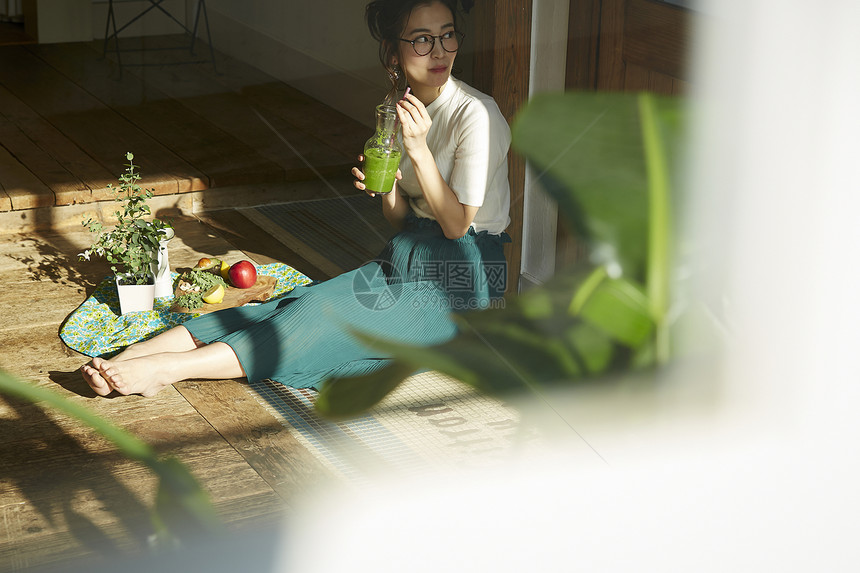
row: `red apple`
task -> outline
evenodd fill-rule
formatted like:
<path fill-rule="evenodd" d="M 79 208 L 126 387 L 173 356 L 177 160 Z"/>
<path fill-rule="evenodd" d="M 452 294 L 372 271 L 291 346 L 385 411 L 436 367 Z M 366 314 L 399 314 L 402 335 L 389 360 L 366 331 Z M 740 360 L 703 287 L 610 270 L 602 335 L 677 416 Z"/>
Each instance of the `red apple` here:
<path fill-rule="evenodd" d="M 246 260 L 243 260 L 236 263 L 231 266 L 228 273 L 229 279 L 232 285 L 238 288 L 249 288 L 255 284 L 257 276 L 255 266 L 250 262 Z"/>

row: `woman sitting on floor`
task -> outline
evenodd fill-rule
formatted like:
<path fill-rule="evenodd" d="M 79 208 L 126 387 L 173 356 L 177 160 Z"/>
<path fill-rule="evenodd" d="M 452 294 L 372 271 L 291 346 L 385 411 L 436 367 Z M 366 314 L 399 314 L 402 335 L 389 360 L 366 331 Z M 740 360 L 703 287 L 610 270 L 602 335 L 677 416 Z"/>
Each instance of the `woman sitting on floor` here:
<path fill-rule="evenodd" d="M 317 285 L 297 287 L 283 297 L 257 306 L 232 308 L 196 317 L 151 339 L 131 345 L 110 360 L 96 358 L 81 368 L 84 378 L 97 394 L 154 394 L 166 386 L 185 379 L 271 379 L 290 386 L 317 388 L 327 378 L 360 375 L 385 367 L 389 356 L 358 341 L 350 332 L 356 331 L 409 344 L 430 345 L 446 342 L 457 333 L 449 312 L 484 308 L 503 295 L 506 271 L 502 244 L 510 240 L 504 231 L 509 222 L 509 190 L 506 165 L 511 133 L 494 100 L 451 76 L 451 70 L 463 36 L 456 29 L 456 0 L 376 0 L 367 5 L 367 21 L 372 35 L 380 42 L 380 59 L 393 78 L 403 73 L 411 90 L 397 105 L 405 154 L 393 192 L 381 195 L 383 214 L 398 232 L 375 261 Z M 356 189 L 365 190 L 363 172 L 353 167 Z"/>

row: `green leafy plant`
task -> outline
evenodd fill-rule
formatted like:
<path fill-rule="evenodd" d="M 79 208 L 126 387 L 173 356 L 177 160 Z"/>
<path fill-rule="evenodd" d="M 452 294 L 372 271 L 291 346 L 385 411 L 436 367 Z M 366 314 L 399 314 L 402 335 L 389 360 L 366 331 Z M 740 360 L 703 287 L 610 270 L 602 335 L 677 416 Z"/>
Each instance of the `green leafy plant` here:
<path fill-rule="evenodd" d="M 175 458 L 162 458 L 146 443 L 97 415 L 87 408 L 72 401 L 51 390 L 21 380 L 0 369 L 0 392 L 23 399 L 35 404 L 41 404 L 58 410 L 90 426 L 112 442 L 122 454 L 145 465 L 159 477 L 156 501 L 151 514 L 156 537 L 157 547 L 169 548 L 178 546 L 183 540 L 201 536 L 223 534 L 223 527 L 206 493 L 185 466 Z"/>
<path fill-rule="evenodd" d="M 410 374 L 422 368 L 440 371 L 490 394 L 529 389 L 535 391 L 548 385 L 575 383 L 616 373 L 665 365 L 673 357 L 670 317 L 683 314 L 670 308 L 674 245 L 673 206 L 677 203 L 672 182 L 680 157 L 684 111 L 680 100 L 648 94 L 570 93 L 537 95 L 519 112 L 512 125 L 513 147 L 529 160 L 545 190 L 557 201 L 559 211 L 588 254 L 582 261 L 556 273 L 546 284 L 508 299 L 504 308 L 452 315 L 460 331 L 452 341 L 432 347 L 413 347 L 355 332 L 362 341 L 394 356 L 391 366 L 368 376 L 328 380 L 315 403 L 319 412 L 330 417 L 353 416 L 373 406 Z"/>
<path fill-rule="evenodd" d="M 130 152 L 125 155 L 129 162 L 124 173 L 119 178 L 120 186 L 107 185 L 116 195 L 115 200 L 122 205 L 122 209 L 115 212 L 117 223 L 113 228 L 108 229 L 99 221 L 91 219 L 81 222 L 89 231 L 97 235 L 91 247 L 80 254 L 80 258 L 89 260 L 92 255 L 103 257 L 110 263 L 111 270 L 117 275 L 123 277 L 122 284 L 151 284 L 152 264 L 156 262 L 160 239 L 164 238 L 163 230 L 170 228 L 170 224 L 156 218 L 149 221 L 145 219 L 152 214 L 147 202 L 153 196 L 154 190 L 142 188 L 138 183 L 141 177 L 136 170 L 137 166 L 133 162 L 134 155 Z"/>

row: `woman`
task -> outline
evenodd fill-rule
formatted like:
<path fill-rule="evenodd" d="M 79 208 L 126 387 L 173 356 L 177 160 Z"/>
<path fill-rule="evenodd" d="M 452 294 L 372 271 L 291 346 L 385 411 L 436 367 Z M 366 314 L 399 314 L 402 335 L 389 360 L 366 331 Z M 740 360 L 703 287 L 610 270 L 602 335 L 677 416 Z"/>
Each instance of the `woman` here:
<path fill-rule="evenodd" d="M 388 356 L 353 337 L 353 331 L 410 344 L 440 344 L 457 334 L 449 312 L 485 307 L 502 297 L 506 273 L 502 244 L 510 240 L 504 231 L 508 223 L 509 194 L 506 159 L 511 136 L 507 124 L 492 99 L 450 76 L 462 36 L 456 29 L 456 0 L 376 0 L 367 5 L 367 20 L 372 36 L 380 42 L 380 60 L 393 76 L 404 75 L 412 92 L 397 103 L 405 155 L 392 192 L 381 195 L 384 216 L 398 231 L 376 261 L 317 285 L 297 287 L 283 298 L 257 306 L 235 308 L 200 316 L 144 342 L 133 344 L 110 360 L 95 358 L 81 369 L 84 377 L 97 394 L 154 394 L 169 384 L 186 379 L 271 379 L 291 386 L 317 388 L 327 378 L 365 374 L 386 366 Z M 364 175 L 358 167 L 352 169 L 355 187 L 364 191 Z"/>

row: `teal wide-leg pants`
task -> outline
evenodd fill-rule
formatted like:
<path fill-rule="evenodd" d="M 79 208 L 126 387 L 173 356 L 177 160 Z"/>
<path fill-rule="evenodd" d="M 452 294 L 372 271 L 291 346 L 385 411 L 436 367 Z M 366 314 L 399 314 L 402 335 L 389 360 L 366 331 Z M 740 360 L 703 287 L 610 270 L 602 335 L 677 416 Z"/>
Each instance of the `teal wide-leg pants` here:
<path fill-rule="evenodd" d="M 297 287 L 279 299 L 255 306 L 237 307 L 200 316 L 182 324 L 197 338 L 206 343 L 220 341 L 232 346 L 250 381 L 269 379 L 297 388 L 318 388 L 323 381 L 332 377 L 361 375 L 384 367 L 390 358 L 387 354 L 362 343 L 352 333 L 356 331 L 375 337 L 415 345 L 436 345 L 451 339 L 457 332 L 450 313 L 485 308 L 503 295 L 507 275 L 502 243 L 511 241 L 509 236 L 470 232 L 458 240 L 446 239 L 437 222 L 412 216 L 407 219 L 405 229 L 391 239 L 377 259 L 358 268 L 321 283 Z"/>

